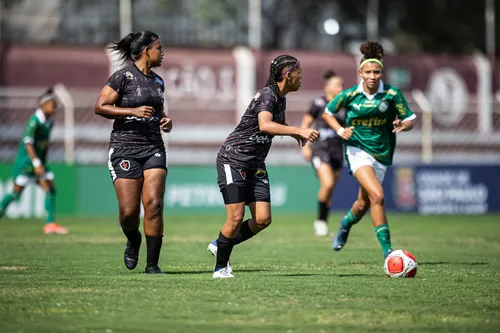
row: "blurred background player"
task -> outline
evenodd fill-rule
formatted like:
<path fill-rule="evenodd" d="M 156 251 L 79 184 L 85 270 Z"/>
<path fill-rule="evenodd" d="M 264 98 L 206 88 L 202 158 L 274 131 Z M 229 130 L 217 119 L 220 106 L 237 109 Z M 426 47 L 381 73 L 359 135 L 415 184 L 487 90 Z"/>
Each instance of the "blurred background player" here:
<path fill-rule="evenodd" d="M 272 144 L 272 140 L 275 135 L 285 135 L 294 137 L 302 147 L 307 141 L 313 142 L 318 138 L 319 132 L 313 129 L 288 126 L 285 120 L 286 100 L 285 96 L 290 92 L 299 90 L 301 83 L 301 76 L 302 70 L 299 60 L 289 55 L 280 55 L 271 62 L 269 77 L 265 87 L 256 94 L 243 115 L 238 125 L 223 143 L 217 156 L 217 166 L 218 184 L 224 200 L 227 218 L 225 223 L 220 231 L 218 239 L 209 244 L 208 250 L 217 257 L 213 278 L 233 278 L 232 269 L 229 263 L 229 259 L 234 246 L 249 239 L 270 225 L 271 221 L 271 203 L 269 179 L 265 164 L 265 160 Z M 251 218 L 243 222 L 245 211 L 245 204 L 249 206 L 251 213 Z"/>
<path fill-rule="evenodd" d="M 164 80 L 150 69 L 161 65 L 163 54 L 161 42 L 157 34 L 150 31 L 141 31 L 136 33 L 130 33 L 117 43 L 113 43 L 112 50 L 118 53 L 123 61 L 128 62 L 127 66 L 115 72 L 102 90 L 95 105 L 95 113 L 103 117 L 114 120 L 113 129 L 110 137 L 108 165 L 118 200 L 120 225 L 127 238 L 127 242 L 124 254 L 124 261 L 127 268 L 133 270 L 137 265 L 142 236 L 139 230 L 141 206 L 141 196 L 144 209 L 144 232 L 146 237 L 147 253 L 146 274 L 161 274 L 162 272 L 158 265 L 162 242 L 164 223 L 163 218 L 164 196 L 167 173 L 167 155 L 160 131 L 170 132 L 172 125 L 171 119 L 167 117 L 164 111 Z"/>
<path fill-rule="evenodd" d="M 14 184 L 12 192 L 5 195 L 0 204 L 0 218 L 4 215 L 10 203 L 19 199 L 24 189 L 33 178 L 45 192 L 45 198 L 46 222 L 44 228 L 44 234 L 67 234 L 68 230 L 58 225 L 55 221 L 55 192 L 54 175 L 46 165 L 50 136 L 53 126 L 53 116 L 57 108 L 56 98 L 53 89 L 49 89 L 42 95 L 38 99 L 38 107 L 35 112 L 29 119 L 25 127 L 14 166 L 13 174 Z"/>
<path fill-rule="evenodd" d="M 329 102 L 343 90 L 343 79 L 335 74 L 334 70 L 329 70 L 323 74 L 324 84 L 324 95 L 315 99 L 311 104 L 309 110 L 304 116 L 301 125 L 304 129 L 312 126 L 319 131 L 320 135 L 319 140 L 312 144 L 306 144 L 302 149 L 302 155 L 306 161 L 311 161 L 320 183 L 320 187 L 318 193 L 318 207 L 317 218 L 314 222 L 314 231 L 316 236 L 328 236 L 328 217 L 331 205 L 332 195 L 343 166 L 343 149 L 342 140 L 332 128 L 326 124 L 322 116 L 326 106 Z M 342 109 L 334 115 L 341 126 L 345 126 L 345 109 Z"/>
<path fill-rule="evenodd" d="M 385 258 L 392 250 L 389 228 L 385 210 L 382 183 L 388 166 L 392 165 L 396 141 L 396 133 L 413 129 L 413 121 L 416 117 L 408 107 L 406 100 L 398 88 L 384 83 L 381 79 L 383 72 L 383 62 L 384 50 L 380 42 L 368 41 L 361 45 L 360 50 L 363 55 L 360 65 L 359 74 L 362 80 L 360 84 L 343 91 L 328 104 L 323 116 L 327 124 L 335 130 L 344 140 L 346 155 L 346 159 L 350 172 L 358 182 L 360 186 L 358 197 L 347 214 L 341 221 L 339 229 L 333 240 L 332 248 L 336 251 L 341 250 L 346 244 L 351 227 L 359 221 L 370 210 L 373 224 Z M 346 126 L 341 126 L 334 116 L 342 107 L 347 109 Z"/>

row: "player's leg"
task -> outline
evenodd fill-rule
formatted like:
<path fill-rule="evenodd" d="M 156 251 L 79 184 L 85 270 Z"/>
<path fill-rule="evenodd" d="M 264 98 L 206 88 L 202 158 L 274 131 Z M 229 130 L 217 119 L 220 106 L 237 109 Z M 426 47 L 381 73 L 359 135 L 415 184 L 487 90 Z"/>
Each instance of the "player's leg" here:
<path fill-rule="evenodd" d="M 233 277 L 231 268 L 229 262 L 230 256 L 237 236 L 245 214 L 245 192 L 247 171 L 224 163 L 217 163 L 217 178 L 219 187 L 223 196 L 226 210 L 226 220 L 220 231 L 218 238 L 210 244 L 208 249 L 216 256 L 216 263 L 213 276 L 215 278 L 226 278 Z"/>
<path fill-rule="evenodd" d="M 385 210 L 385 200 L 384 193 L 381 182 L 385 173 L 385 167 L 376 165 L 375 167 L 369 166 L 363 166 L 356 171 L 355 176 L 361 186 L 368 195 L 370 204 L 370 213 L 375 231 L 385 257 L 392 251 L 392 247 L 390 237 L 390 233 Z"/>
<path fill-rule="evenodd" d="M 39 185 L 45 192 L 45 203 L 46 219 L 44 227 L 44 234 L 50 234 L 54 233 L 57 234 L 68 234 L 68 229 L 63 227 L 56 223 L 55 213 L 56 191 L 54 180 L 54 175 L 50 170 L 46 170 L 45 175 L 37 180 Z"/>
<path fill-rule="evenodd" d="M 124 149 L 118 149 L 110 148 L 109 155 L 108 166 L 118 200 L 120 226 L 127 239 L 127 243 L 124 253 L 124 262 L 127 268 L 131 270 L 137 266 L 142 237 L 139 231 L 140 217 L 140 203 L 143 181 L 143 176 L 142 165 L 134 158 L 128 156 L 134 156 L 135 151 Z"/>
<path fill-rule="evenodd" d="M 368 193 L 361 187 L 360 187 L 357 198 L 348 212 L 342 219 L 338 230 L 336 234 L 333 239 L 332 247 L 335 251 L 339 251 L 344 247 L 346 243 L 352 226 L 360 221 L 363 216 L 365 215 L 369 208 L 369 200 Z"/>
<path fill-rule="evenodd" d="M 158 265 L 162 244 L 164 225 L 163 217 L 164 199 L 164 194 L 165 190 L 167 173 L 166 169 L 160 168 L 144 169 L 144 182 L 142 190 L 142 198 L 144 209 L 144 232 L 146 237 L 147 253 L 147 263 L 145 271 L 150 274 L 157 274 L 162 273 Z"/>
<path fill-rule="evenodd" d="M 2 218 L 5 213 L 6 213 L 7 209 L 12 202 L 14 202 L 18 201 L 25 187 L 24 182 L 22 182 L 18 181 L 16 184 L 16 179 L 20 177 L 18 176 L 19 177 L 15 177 L 15 178 L 12 191 L 6 194 L 2 199 L 0 203 L 0 219 Z M 24 185 L 19 185 L 22 184 Z"/>
<path fill-rule="evenodd" d="M 335 182 L 335 174 L 331 165 L 325 161 L 322 160 L 320 156 L 314 156 L 312 160 L 320 185 L 318 193 L 318 216 L 314 223 L 315 236 L 328 236 L 328 223 L 327 225 L 329 211 L 331 203 L 331 197 Z"/>

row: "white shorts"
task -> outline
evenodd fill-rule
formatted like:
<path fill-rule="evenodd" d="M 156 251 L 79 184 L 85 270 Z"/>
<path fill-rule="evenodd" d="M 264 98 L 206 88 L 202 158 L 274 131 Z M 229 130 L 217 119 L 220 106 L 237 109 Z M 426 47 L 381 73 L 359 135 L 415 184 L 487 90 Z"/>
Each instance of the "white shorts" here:
<path fill-rule="evenodd" d="M 354 176 L 359 168 L 363 166 L 371 166 L 375 170 L 376 176 L 380 183 L 382 184 L 387 168 L 387 167 L 379 162 L 371 155 L 363 150 L 356 147 L 350 146 L 346 146 L 346 156 L 350 170 Z"/>
<path fill-rule="evenodd" d="M 16 185 L 24 187 L 29 184 L 31 180 L 35 179 L 35 177 L 31 177 L 24 175 L 19 175 L 15 178 L 14 182 Z M 45 180 L 52 180 L 54 179 L 54 175 L 52 171 L 47 171 L 43 176 L 38 179 Z"/>

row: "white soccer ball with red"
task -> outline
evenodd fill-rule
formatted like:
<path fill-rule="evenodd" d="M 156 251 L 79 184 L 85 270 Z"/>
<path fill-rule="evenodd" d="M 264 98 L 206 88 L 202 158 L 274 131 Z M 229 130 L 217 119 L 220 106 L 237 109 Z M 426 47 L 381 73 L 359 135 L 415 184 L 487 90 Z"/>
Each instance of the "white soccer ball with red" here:
<path fill-rule="evenodd" d="M 414 255 L 408 251 L 404 250 L 395 250 L 389 254 L 385 260 L 384 267 L 385 272 L 388 277 L 395 278 L 404 278 L 415 277 L 417 270 L 417 262 Z"/>

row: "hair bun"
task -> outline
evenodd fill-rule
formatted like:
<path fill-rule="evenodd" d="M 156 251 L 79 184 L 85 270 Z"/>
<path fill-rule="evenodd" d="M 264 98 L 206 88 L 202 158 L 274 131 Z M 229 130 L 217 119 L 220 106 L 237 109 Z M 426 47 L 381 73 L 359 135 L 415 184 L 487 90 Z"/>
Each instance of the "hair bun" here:
<path fill-rule="evenodd" d="M 373 41 L 367 41 L 360 46 L 360 50 L 362 54 L 363 54 L 365 59 L 376 59 L 380 60 L 383 58 L 384 54 L 384 50 L 382 46 L 379 42 Z"/>

